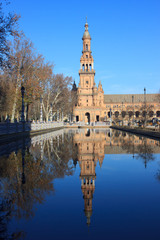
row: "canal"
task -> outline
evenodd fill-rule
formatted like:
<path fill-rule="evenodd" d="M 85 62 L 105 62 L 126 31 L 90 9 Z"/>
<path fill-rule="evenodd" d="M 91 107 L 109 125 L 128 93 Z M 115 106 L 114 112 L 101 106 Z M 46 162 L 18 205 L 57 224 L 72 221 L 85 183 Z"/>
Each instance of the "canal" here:
<path fill-rule="evenodd" d="M 52 239 L 58 240 L 67 239 L 101 239 L 118 240 L 123 239 L 138 240 L 149 239 L 156 240 L 160 239 L 160 230 L 159 226 L 160 216 L 160 142 L 155 140 L 134 135 L 119 131 L 106 129 L 64 129 L 56 131 L 18 140 L 14 142 L 3 143 L 0 148 L 0 239 L 25 239 L 29 240 Z"/>

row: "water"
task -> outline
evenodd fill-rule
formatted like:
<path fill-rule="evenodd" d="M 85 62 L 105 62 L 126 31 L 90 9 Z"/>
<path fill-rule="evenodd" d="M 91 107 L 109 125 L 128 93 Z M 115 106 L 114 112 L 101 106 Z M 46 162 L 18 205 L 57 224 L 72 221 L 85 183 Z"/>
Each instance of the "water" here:
<path fill-rule="evenodd" d="M 122 132 L 99 129 L 84 129 L 80 130 L 61 130 L 46 134 L 35 136 L 30 139 L 17 140 L 17 142 L 5 144 L 0 147 L 0 204 L 1 212 L 0 219 L 1 223 L 0 232 L 0 239 L 69 239 L 107 239 L 111 240 L 128 239 L 138 240 L 147 239 L 160 239 L 160 230 L 159 226 L 160 214 L 160 142 L 154 140 L 136 136 Z"/>

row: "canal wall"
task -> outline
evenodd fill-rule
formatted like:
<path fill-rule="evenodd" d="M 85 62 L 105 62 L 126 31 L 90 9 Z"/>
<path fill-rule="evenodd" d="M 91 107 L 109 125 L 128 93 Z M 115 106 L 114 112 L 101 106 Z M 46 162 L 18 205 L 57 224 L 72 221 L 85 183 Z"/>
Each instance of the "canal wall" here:
<path fill-rule="evenodd" d="M 17 138 L 22 136 L 26 136 L 35 135 L 43 132 L 47 132 L 60 129 L 64 127 L 64 126 L 63 122 L 52 122 L 44 123 L 46 122 L 41 123 L 37 122 L 33 123 L 29 122 L 19 122 L 13 123 L 7 122 L 5 123 L 0 123 L 0 141 L 6 138 Z"/>
<path fill-rule="evenodd" d="M 116 126 L 112 126 L 109 128 L 114 129 L 124 131 L 131 133 L 140 135 L 152 138 L 160 139 L 160 133 L 159 131 L 155 131 L 148 129 L 135 128 L 123 127 Z"/>

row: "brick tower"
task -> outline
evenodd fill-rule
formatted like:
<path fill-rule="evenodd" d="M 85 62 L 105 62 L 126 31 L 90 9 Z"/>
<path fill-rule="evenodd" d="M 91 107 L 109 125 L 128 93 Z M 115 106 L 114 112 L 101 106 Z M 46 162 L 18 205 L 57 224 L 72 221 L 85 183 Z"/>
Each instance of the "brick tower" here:
<path fill-rule="evenodd" d="M 77 91 L 78 99 L 78 103 L 74 110 L 74 114 L 76 122 L 84 122 L 88 124 L 90 124 L 96 121 L 100 121 L 100 119 L 104 98 L 104 94 L 101 83 L 100 83 L 98 89 L 96 86 L 94 78 L 95 74 L 94 65 L 94 61 L 91 50 L 91 37 L 88 30 L 88 24 L 86 21 L 85 27 L 85 31 L 82 38 L 83 42 L 83 46 L 82 55 L 80 59 L 80 67 L 79 74 L 80 78 L 79 85 Z"/>

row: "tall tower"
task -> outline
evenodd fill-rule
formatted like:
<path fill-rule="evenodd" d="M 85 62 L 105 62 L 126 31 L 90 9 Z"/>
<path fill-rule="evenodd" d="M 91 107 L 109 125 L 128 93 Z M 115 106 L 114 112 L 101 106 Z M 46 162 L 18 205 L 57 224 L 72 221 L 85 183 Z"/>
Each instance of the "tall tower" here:
<path fill-rule="evenodd" d="M 104 94 L 101 83 L 100 83 L 98 89 L 95 83 L 94 77 L 95 75 L 94 64 L 94 60 L 92 55 L 91 46 L 91 37 L 88 30 L 88 24 L 86 20 L 85 27 L 85 31 L 82 38 L 83 42 L 83 46 L 82 55 L 80 59 L 80 67 L 79 74 L 80 78 L 79 85 L 77 91 L 77 105 L 74 110 L 75 121 L 78 122 L 83 122 L 87 124 L 91 124 L 97 121 L 101 121 L 101 119 L 103 116 L 103 107 L 105 110 L 104 99 Z"/>
<path fill-rule="evenodd" d="M 94 61 L 92 56 L 91 47 L 91 39 L 90 35 L 88 31 L 88 24 L 86 21 L 85 27 L 85 31 L 82 38 L 83 42 L 83 46 L 82 55 L 80 61 L 80 68 L 79 73 L 80 79 L 78 93 L 79 95 L 78 102 L 80 106 L 88 106 L 90 107 L 94 105 L 93 96 L 93 88 L 95 85 L 94 78 L 95 74 L 94 65 Z"/>

